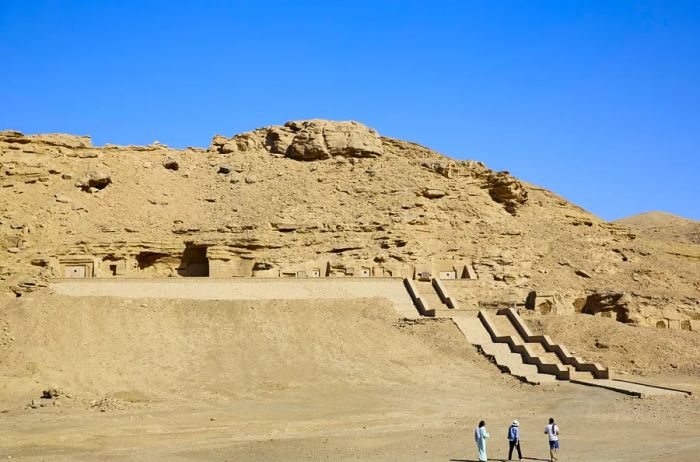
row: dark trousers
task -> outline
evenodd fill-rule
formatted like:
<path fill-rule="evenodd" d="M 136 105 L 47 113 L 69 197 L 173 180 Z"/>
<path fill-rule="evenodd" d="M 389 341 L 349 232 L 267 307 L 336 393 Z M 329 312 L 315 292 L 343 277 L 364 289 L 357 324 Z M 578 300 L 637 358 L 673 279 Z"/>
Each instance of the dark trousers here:
<path fill-rule="evenodd" d="M 513 441 L 509 440 L 509 452 L 508 459 L 511 460 L 512 458 L 513 448 L 517 448 L 518 455 L 519 459 L 522 459 L 521 449 L 520 445 L 520 441 L 518 440 Z"/>

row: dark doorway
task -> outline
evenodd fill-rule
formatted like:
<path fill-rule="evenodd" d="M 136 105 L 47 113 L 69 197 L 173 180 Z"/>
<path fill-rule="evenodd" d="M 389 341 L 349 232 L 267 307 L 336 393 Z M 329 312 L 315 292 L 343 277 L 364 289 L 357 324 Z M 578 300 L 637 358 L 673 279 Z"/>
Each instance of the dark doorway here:
<path fill-rule="evenodd" d="M 207 246 L 187 243 L 183 254 L 178 272 L 181 276 L 190 277 L 209 277 L 209 262 L 206 254 L 207 250 Z"/>
<path fill-rule="evenodd" d="M 168 254 L 155 252 L 147 252 L 140 252 L 136 257 L 139 269 L 143 270 L 152 266 L 164 259 L 168 257 Z"/>

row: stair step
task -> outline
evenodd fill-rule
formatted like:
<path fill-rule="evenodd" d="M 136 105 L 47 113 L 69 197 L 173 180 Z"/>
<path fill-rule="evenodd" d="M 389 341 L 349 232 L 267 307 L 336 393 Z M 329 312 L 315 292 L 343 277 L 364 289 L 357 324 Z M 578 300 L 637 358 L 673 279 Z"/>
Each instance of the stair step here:
<path fill-rule="evenodd" d="M 523 363 L 523 359 L 520 354 L 512 352 L 509 345 L 505 343 L 499 343 L 493 342 L 489 333 L 476 313 L 462 310 L 458 312 L 454 310 L 449 310 L 453 312 L 451 318 L 469 342 L 480 347 L 484 354 L 492 358 L 500 369 L 526 382 L 535 384 L 556 382 L 556 376 L 540 373 L 535 365 Z M 510 322 L 507 318 L 506 321 Z"/>
<path fill-rule="evenodd" d="M 445 310 L 450 308 L 443 303 L 441 299 L 435 290 L 431 282 L 421 281 L 415 283 L 418 292 L 420 297 L 429 308 L 435 310 Z"/>
<path fill-rule="evenodd" d="M 458 309 L 439 309 L 441 308 L 435 310 L 435 317 L 451 317 L 457 313 L 470 313 L 477 314 L 479 310 L 475 309 L 466 309 L 462 308 Z"/>
<path fill-rule="evenodd" d="M 572 369 L 570 373 L 570 380 L 595 380 L 595 378 L 591 372 L 585 371 L 577 371 Z"/>
<path fill-rule="evenodd" d="M 565 367 L 564 363 L 561 360 L 555 353 L 546 351 L 546 350 L 542 344 L 538 342 L 528 342 L 525 340 L 507 315 L 499 314 L 498 315 L 490 317 L 500 335 L 505 336 L 510 336 L 513 340 L 515 344 L 524 345 L 544 364 L 557 365 Z"/>

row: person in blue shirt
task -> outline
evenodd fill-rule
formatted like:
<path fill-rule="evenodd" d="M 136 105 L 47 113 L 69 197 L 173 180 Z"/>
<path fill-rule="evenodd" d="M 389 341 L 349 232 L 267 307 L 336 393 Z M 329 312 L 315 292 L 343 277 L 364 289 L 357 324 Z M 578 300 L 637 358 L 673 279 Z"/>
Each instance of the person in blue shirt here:
<path fill-rule="evenodd" d="M 522 457 L 520 443 L 520 434 L 519 423 L 517 420 L 513 420 L 511 425 L 508 430 L 509 450 L 508 461 L 512 460 L 513 449 L 517 448 L 519 460 L 522 460 Z"/>

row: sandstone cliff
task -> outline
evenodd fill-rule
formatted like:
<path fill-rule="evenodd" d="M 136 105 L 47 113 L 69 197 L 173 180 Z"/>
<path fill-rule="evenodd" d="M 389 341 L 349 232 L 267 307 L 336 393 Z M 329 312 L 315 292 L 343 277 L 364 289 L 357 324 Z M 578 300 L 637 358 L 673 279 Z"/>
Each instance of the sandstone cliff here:
<path fill-rule="evenodd" d="M 520 303 L 544 311 L 601 313 L 627 323 L 680 327 L 700 318 L 700 267 L 696 245 L 688 242 L 689 251 L 674 252 L 620 224 L 607 223 L 553 193 L 518 180 L 506 172 L 494 172 L 480 162 L 451 159 L 416 144 L 384 137 L 360 123 L 310 120 L 263 128 L 230 137 L 215 136 L 209 148 L 172 149 L 158 143 L 147 146 L 92 146 L 89 137 L 66 135 L 26 135 L 11 131 L 0 132 L 0 281 L 2 292 L 11 297 L 42 288 L 50 277 L 65 277 L 68 266 L 96 277 L 172 277 L 199 275 L 215 277 L 285 276 L 320 270 L 323 276 L 353 275 L 358 268 L 372 276 L 414 276 L 417 266 L 467 262 L 479 278 L 457 296 L 465 303 L 487 305 Z"/>

